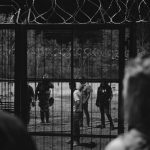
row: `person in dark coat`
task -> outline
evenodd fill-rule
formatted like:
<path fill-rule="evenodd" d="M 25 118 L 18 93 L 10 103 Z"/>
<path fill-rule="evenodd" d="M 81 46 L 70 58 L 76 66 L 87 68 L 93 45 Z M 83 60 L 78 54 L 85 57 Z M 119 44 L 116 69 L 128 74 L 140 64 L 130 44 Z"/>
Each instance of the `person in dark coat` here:
<path fill-rule="evenodd" d="M 99 107 L 101 115 L 101 128 L 105 128 L 105 114 L 106 114 L 108 119 L 110 122 L 110 128 L 113 129 L 114 129 L 114 126 L 110 112 L 110 104 L 112 97 L 112 90 L 111 88 L 106 81 L 103 81 L 99 87 L 98 88 L 97 93 L 96 106 Z"/>
<path fill-rule="evenodd" d="M 28 126 L 30 119 L 30 115 L 31 105 L 31 103 L 33 107 L 34 105 L 34 92 L 32 87 L 28 84 L 27 85 L 27 104 L 26 113 L 25 124 L 27 124 Z"/>
<path fill-rule="evenodd" d="M 35 98 L 36 100 L 38 96 L 39 102 L 40 112 L 41 122 L 44 123 L 45 123 L 45 119 L 46 119 L 46 123 L 49 123 L 49 101 L 51 94 L 51 90 L 49 90 L 54 88 L 54 86 L 48 79 L 48 75 L 46 74 L 42 76 L 44 77 L 43 78 L 41 82 L 39 82 L 36 88 L 35 93 Z"/>

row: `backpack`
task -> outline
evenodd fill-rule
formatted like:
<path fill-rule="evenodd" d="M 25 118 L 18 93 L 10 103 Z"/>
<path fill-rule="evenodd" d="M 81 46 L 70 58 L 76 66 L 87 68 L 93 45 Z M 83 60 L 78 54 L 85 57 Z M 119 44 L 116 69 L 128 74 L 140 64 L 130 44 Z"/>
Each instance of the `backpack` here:
<path fill-rule="evenodd" d="M 54 99 L 55 98 L 51 97 L 49 99 L 49 106 L 52 106 L 54 103 Z"/>

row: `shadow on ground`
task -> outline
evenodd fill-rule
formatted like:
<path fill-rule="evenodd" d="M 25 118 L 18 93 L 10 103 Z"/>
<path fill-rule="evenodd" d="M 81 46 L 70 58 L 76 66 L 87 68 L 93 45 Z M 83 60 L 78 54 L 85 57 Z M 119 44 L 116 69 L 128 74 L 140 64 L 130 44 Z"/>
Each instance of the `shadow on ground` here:
<path fill-rule="evenodd" d="M 98 145 L 96 143 L 92 142 L 88 143 L 80 143 L 80 147 L 81 146 L 88 148 L 94 148 Z"/>

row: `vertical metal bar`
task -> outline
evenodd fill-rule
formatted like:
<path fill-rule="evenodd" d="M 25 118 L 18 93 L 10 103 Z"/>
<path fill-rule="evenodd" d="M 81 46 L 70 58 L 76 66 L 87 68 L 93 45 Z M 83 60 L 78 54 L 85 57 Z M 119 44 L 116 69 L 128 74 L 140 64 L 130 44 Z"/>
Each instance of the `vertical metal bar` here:
<path fill-rule="evenodd" d="M 85 79 L 84 72 L 85 71 L 84 68 L 85 70 L 84 65 L 84 41 L 83 43 L 84 38 L 83 40 L 85 32 L 83 32 L 83 36 L 81 38 L 81 62 L 80 73 L 81 81 L 84 76 Z"/>
<path fill-rule="evenodd" d="M 3 30 L 4 32 L 4 49 L 3 54 L 4 60 L 3 58 L 4 62 L 4 71 L 3 78 L 6 79 L 6 43 L 7 37 L 6 30 L 8 29 Z M 3 95 L 6 95 L 6 87 L 5 83 L 7 82 L 4 82 L 4 92 L 5 94 Z"/>
<path fill-rule="evenodd" d="M 74 53 L 73 53 L 74 39 L 74 31 L 72 28 L 72 34 L 71 49 L 71 86 L 73 84 L 74 80 L 74 67 L 73 69 L 74 64 L 73 60 L 75 59 L 73 59 L 74 55 L 73 57 Z M 73 90 L 71 87 L 71 150 L 73 150 Z"/>
<path fill-rule="evenodd" d="M 62 102 L 63 98 L 63 90 L 62 81 L 61 83 L 61 133 L 63 130 L 63 100 Z M 61 53 L 61 57 L 60 55 L 61 59 L 60 62 L 61 60 L 60 68 L 61 66 L 60 71 L 60 76 L 62 80 L 62 75 L 63 67 L 62 62 L 63 64 L 62 55 L 62 50 L 63 46 L 62 48 L 63 42 L 61 38 L 61 51 L 60 49 Z M 61 135 L 61 149 L 63 149 L 63 140 L 62 142 L 63 139 Z"/>
<path fill-rule="evenodd" d="M 122 91 L 123 87 L 122 82 L 124 73 L 125 59 L 125 28 L 124 26 L 120 28 L 119 33 L 119 93 L 118 98 L 119 96 L 118 103 L 118 134 L 120 134 L 124 132 L 124 119 L 123 104 Z"/>
<path fill-rule="evenodd" d="M 136 29 L 137 31 L 136 27 L 136 23 L 135 22 L 131 23 L 131 25 L 129 27 L 129 58 L 133 58 L 136 57 L 137 53 L 137 41 L 136 36 L 137 38 L 136 33 L 137 35 Z M 128 126 L 128 129 L 130 129 L 130 126 Z"/>
<path fill-rule="evenodd" d="M 34 85 L 36 90 L 37 76 L 37 72 L 38 74 L 37 68 L 38 70 L 38 65 L 36 64 L 38 64 L 37 60 L 38 56 L 37 58 L 38 54 L 37 47 L 37 37 L 35 33 L 35 29 L 33 33 L 32 33 L 30 29 L 28 32 L 28 33 L 32 34 L 31 33 L 33 34 L 34 32 L 34 48 L 35 54 L 34 55 L 35 69 L 34 67 L 35 71 L 34 69 L 35 74 L 34 81 L 35 81 Z M 37 123 L 36 125 L 37 119 L 37 105 L 35 105 L 34 114 L 35 115 L 34 118 L 34 122 L 35 126 L 34 124 L 34 129 L 36 132 L 37 127 Z"/>
<path fill-rule="evenodd" d="M 44 68 L 43 72 L 44 70 L 44 74 L 49 72 L 45 72 L 47 71 L 46 68 L 46 55 L 45 48 L 46 44 L 45 46 L 44 35 L 44 31 L 42 31 L 42 39 L 43 45 L 44 55 L 43 53 L 44 57 L 43 55 L 44 61 L 43 62 Z"/>
<path fill-rule="evenodd" d="M 2 67 L 2 76 L 4 79 L 3 71 L 4 73 L 4 34 L 2 29 L 1 33 L 2 35 L 1 39 L 2 37 L 1 41 L 2 39 L 2 47 L 1 45 L 2 53 L 2 65 L 1 63 Z M 3 81 L 1 84 L 1 90 L 2 94 L 1 92 L 3 98 L 4 93 L 3 88 Z"/>
<path fill-rule="evenodd" d="M 136 23 L 131 23 L 131 25 L 129 31 L 130 32 L 129 35 L 130 36 L 129 39 L 130 39 L 129 44 L 129 58 L 134 58 L 137 54 L 137 49 L 136 45 L 137 47 L 136 38 L 136 32 L 137 34 L 136 29 Z"/>
<path fill-rule="evenodd" d="M 55 56 L 54 52 L 55 48 L 55 37 L 54 35 L 53 41 L 52 44 L 53 42 L 52 49 L 52 79 L 56 78 L 55 77 Z M 55 128 L 54 122 L 55 123 L 54 111 L 54 107 L 52 107 L 52 132 L 54 132 Z M 54 147 L 54 136 L 52 136 L 52 150 Z M 55 32 L 56 32 L 55 30 L 53 33 L 52 31 L 52 36 L 54 34 L 55 36 Z"/>
<path fill-rule="evenodd" d="M 9 104 L 8 109 L 11 109 L 11 106 L 10 101 L 11 103 L 10 98 L 10 83 L 9 85 L 10 81 L 9 78 L 10 80 L 10 65 L 9 67 L 10 61 L 9 52 L 10 48 L 9 43 L 10 45 L 10 30 L 8 30 L 7 35 L 8 35 L 7 44 L 7 68 L 6 66 L 7 70 L 7 80 L 8 78 L 7 86 L 8 100 Z"/>
<path fill-rule="evenodd" d="M 15 103 L 15 114 L 21 118 L 24 122 L 24 120 L 26 117 L 26 108 L 27 104 L 26 97 L 26 93 L 27 75 L 27 34 L 25 29 L 24 26 L 20 25 L 16 25 L 15 32 L 15 42 L 16 40 L 15 49 Z"/>
<path fill-rule="evenodd" d="M 107 41 L 107 48 L 108 48 L 109 41 L 110 39 L 111 45 L 111 53 L 112 54 L 112 30 L 107 30 L 107 37 L 106 35 Z M 109 69 L 111 73 L 111 68 L 112 66 L 111 67 L 112 63 L 112 55 L 111 56 L 111 58 L 110 58 L 109 54 L 108 57 L 110 60 L 110 62 L 109 66 L 110 64 Z M 112 114 L 110 113 L 112 113 L 111 110 L 111 102 L 113 101 L 110 101 L 109 106 L 109 111 L 112 118 Z M 112 134 L 111 129 L 111 123 L 109 123 L 110 125 L 109 134 L 111 138 L 111 132 Z M 110 73 L 110 77 L 109 74 L 107 74 L 107 79 L 111 79 L 111 75 Z M 111 86 L 111 82 L 108 83 L 111 88 L 113 88 Z M 109 51 L 109 49 L 107 49 L 108 51 Z"/>
<path fill-rule="evenodd" d="M 17 25 L 15 31 L 15 99 L 14 103 L 15 115 L 19 116 L 20 118 L 21 116 L 21 111 L 20 104 L 21 106 L 21 101 L 20 96 L 21 98 L 20 92 L 21 94 L 20 85 L 21 84 L 20 81 L 21 83 L 20 78 L 20 74 L 21 72 L 19 71 L 20 67 L 20 65 L 23 65 L 19 62 L 20 60 L 20 45 L 21 39 L 20 41 L 20 36 L 19 36 L 21 32 L 19 31 L 21 30 L 20 26 Z"/>

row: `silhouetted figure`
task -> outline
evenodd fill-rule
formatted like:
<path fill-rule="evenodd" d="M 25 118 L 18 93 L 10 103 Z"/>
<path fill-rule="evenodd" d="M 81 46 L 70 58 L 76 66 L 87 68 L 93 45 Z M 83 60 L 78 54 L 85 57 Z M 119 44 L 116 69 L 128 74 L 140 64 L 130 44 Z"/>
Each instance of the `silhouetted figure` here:
<path fill-rule="evenodd" d="M 54 88 L 54 85 L 48 80 L 48 76 L 46 73 L 43 77 L 43 80 L 40 82 L 38 84 L 36 88 L 35 94 L 35 98 L 36 100 L 38 95 L 39 102 L 40 112 L 41 122 L 44 123 L 45 123 L 45 118 L 46 120 L 46 122 L 49 123 L 49 101 L 51 93 L 51 92 L 50 88 Z"/>
<path fill-rule="evenodd" d="M 149 116 L 150 110 L 150 56 L 146 55 L 145 55 L 129 61 L 128 65 L 126 66 L 124 79 L 123 82 L 123 92 L 124 102 L 125 118 L 128 122 L 129 127 L 130 127 L 128 132 L 124 134 L 121 135 L 117 138 L 107 145 L 106 150 L 150 150 L 150 114 Z"/>
<path fill-rule="evenodd" d="M 111 88 L 106 81 L 103 81 L 99 87 L 98 88 L 97 93 L 96 106 L 99 107 L 101 115 L 101 128 L 105 128 L 105 114 L 106 114 L 108 119 L 110 123 L 110 128 L 113 129 L 114 129 L 114 126 L 110 112 L 110 104 L 112 97 L 112 90 Z"/>
<path fill-rule="evenodd" d="M 19 119 L 9 114 L 5 113 L 1 111 L 0 112 L 0 150 L 36 150 L 36 148 L 35 144 L 27 132 L 26 129 L 22 123 Z"/>
<path fill-rule="evenodd" d="M 74 90 L 73 96 L 74 100 L 73 113 L 73 146 L 78 146 L 80 143 L 80 123 L 79 125 L 82 115 L 83 112 L 82 107 L 82 103 L 83 105 L 82 100 L 82 93 L 83 87 L 81 84 L 80 87 L 79 85 L 75 91 Z M 70 140 L 66 143 L 71 143 L 71 140 Z"/>
<path fill-rule="evenodd" d="M 33 99 L 34 101 L 34 92 L 32 87 L 28 84 L 27 85 L 27 104 L 26 108 L 27 106 L 26 111 L 26 118 L 24 118 L 24 120 L 25 124 L 29 124 L 30 118 L 31 103 L 32 104 L 34 103 Z M 32 105 L 32 106 L 33 106 L 34 105 Z"/>
<path fill-rule="evenodd" d="M 83 82 L 80 83 L 83 85 L 82 96 L 83 108 L 83 112 L 85 114 L 86 118 L 87 126 L 89 126 L 90 122 L 90 117 L 88 109 L 88 102 L 90 98 L 92 92 L 92 88 L 91 87 L 88 83 L 83 81 Z M 83 114 L 82 115 L 80 123 L 81 128 L 83 125 Z"/>

